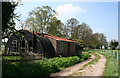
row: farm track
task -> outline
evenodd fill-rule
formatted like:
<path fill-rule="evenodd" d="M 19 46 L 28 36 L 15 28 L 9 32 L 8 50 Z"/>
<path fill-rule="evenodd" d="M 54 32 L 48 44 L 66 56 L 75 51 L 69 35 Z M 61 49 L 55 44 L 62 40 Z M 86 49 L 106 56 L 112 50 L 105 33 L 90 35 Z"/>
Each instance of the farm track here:
<path fill-rule="evenodd" d="M 72 76 L 102 76 L 103 74 L 106 62 L 106 59 L 103 55 L 99 54 L 98 54 L 100 57 L 100 59 L 98 60 L 99 61 L 93 64 L 91 64 L 86 67 L 82 70 L 80 70 L 76 71 L 73 75 L 72 73 Z"/>
<path fill-rule="evenodd" d="M 82 70 L 78 70 L 86 64 L 93 60 L 95 57 L 92 53 L 90 59 L 86 60 L 75 65 L 62 70 L 62 71 L 56 73 L 52 73 L 50 76 L 52 77 L 57 76 L 98 76 L 99 77 L 103 75 L 104 70 L 106 62 L 106 59 L 103 55 L 99 54 L 98 55 L 100 56 L 100 60 L 99 58 L 98 62 L 96 62 L 93 64 L 91 64 L 87 66 Z"/>
<path fill-rule="evenodd" d="M 50 76 L 52 77 L 57 76 L 66 76 L 73 73 L 73 72 L 77 71 L 83 66 L 93 60 L 95 57 L 92 53 L 90 59 L 86 60 L 75 65 L 64 69 L 61 71 L 56 73 L 52 73 Z"/>

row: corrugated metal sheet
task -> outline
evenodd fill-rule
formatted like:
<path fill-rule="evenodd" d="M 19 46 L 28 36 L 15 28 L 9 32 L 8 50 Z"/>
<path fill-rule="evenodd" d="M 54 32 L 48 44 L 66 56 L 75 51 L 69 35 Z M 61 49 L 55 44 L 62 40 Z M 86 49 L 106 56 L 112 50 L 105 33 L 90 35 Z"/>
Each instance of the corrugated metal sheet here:
<path fill-rule="evenodd" d="M 38 32 L 37 33 L 37 34 L 47 37 L 52 38 L 56 40 L 67 41 L 71 42 L 75 42 L 75 41 L 64 38 L 55 36 L 50 34 L 42 34 Z"/>

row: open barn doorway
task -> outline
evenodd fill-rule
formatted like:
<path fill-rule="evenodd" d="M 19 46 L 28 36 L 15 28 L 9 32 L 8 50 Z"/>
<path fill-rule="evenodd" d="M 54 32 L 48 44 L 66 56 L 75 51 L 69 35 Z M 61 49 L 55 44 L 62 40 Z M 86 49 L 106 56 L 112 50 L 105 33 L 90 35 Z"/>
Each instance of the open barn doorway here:
<path fill-rule="evenodd" d="M 31 41 L 29 41 L 29 52 L 33 52 L 33 42 Z"/>

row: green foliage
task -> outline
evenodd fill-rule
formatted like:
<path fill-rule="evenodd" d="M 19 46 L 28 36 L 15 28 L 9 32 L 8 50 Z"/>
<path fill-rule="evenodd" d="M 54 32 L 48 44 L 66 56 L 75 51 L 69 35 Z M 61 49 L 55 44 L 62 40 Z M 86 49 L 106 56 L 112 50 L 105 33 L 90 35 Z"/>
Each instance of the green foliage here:
<path fill-rule="evenodd" d="M 68 32 L 70 33 L 67 33 L 71 35 L 68 35 L 70 39 L 75 39 L 76 37 L 75 27 L 78 26 L 79 22 L 76 18 L 70 18 L 69 20 L 68 18 L 66 25 L 67 23 L 68 28 Z"/>
<path fill-rule="evenodd" d="M 2 60 L 20 60 L 21 58 L 21 56 L 2 56 Z"/>
<path fill-rule="evenodd" d="M 93 41 L 94 45 L 93 43 L 94 47 L 94 48 L 101 49 L 102 49 L 103 45 L 104 46 L 106 50 L 108 46 L 108 44 L 106 38 L 106 36 L 102 33 L 97 33 L 93 34 L 93 39 L 92 39 L 94 42 Z"/>
<path fill-rule="evenodd" d="M 52 63 L 48 61 L 47 62 L 35 63 L 30 64 L 28 63 L 22 63 L 24 64 L 20 63 L 3 63 L 3 68 L 2 73 L 3 71 L 3 77 L 35 77 L 39 76 L 37 77 L 42 76 L 47 76 L 51 73 L 59 71 L 58 67 L 54 64 L 56 63 Z"/>
<path fill-rule="evenodd" d="M 99 53 L 105 56 L 107 60 L 106 63 L 105 71 L 104 72 L 103 76 L 118 76 L 118 67 L 117 60 L 109 53 Z"/>
<path fill-rule="evenodd" d="M 18 20 L 19 16 L 16 16 L 18 15 L 14 13 L 15 8 L 16 10 L 16 5 L 17 7 L 20 1 L 16 1 L 18 2 L 2 2 L 2 38 L 5 39 L 3 38 L 8 38 L 11 33 L 15 31 L 15 19 Z"/>
<path fill-rule="evenodd" d="M 62 22 L 55 17 L 54 17 L 52 18 L 51 19 L 49 23 L 49 27 L 48 25 L 47 31 L 48 33 L 53 35 L 56 36 L 62 36 L 61 30 L 62 32 L 62 27 L 63 23 L 60 23 Z"/>
<path fill-rule="evenodd" d="M 29 30 L 35 30 L 33 31 L 43 33 L 46 32 L 47 34 L 47 29 L 49 25 L 50 21 L 54 16 L 55 18 L 56 12 L 49 6 L 44 6 L 40 7 L 36 7 L 33 11 L 29 12 L 29 17 L 26 21 L 26 25 Z"/>
<path fill-rule="evenodd" d="M 57 59 L 56 58 L 51 60 L 56 60 L 54 61 L 59 68 L 62 67 L 63 68 L 71 66 L 79 62 L 80 62 L 80 58 L 77 56 L 73 56 L 75 57 L 65 57 Z"/>
<path fill-rule="evenodd" d="M 79 44 L 81 48 L 84 48 L 85 44 L 84 46 L 83 40 L 79 39 L 74 39 L 74 41 L 77 41 L 75 42 Z"/>
<path fill-rule="evenodd" d="M 11 19 L 13 17 L 14 13 L 13 14 L 15 7 L 18 5 L 11 3 L 13 2 L 2 2 L 2 21 L 3 19 L 2 23 L 3 27 L 2 26 L 2 31 L 3 31 L 10 26 L 8 24 L 9 22 L 11 26 L 10 18 Z"/>
<path fill-rule="evenodd" d="M 84 59 L 85 60 L 87 60 L 89 57 L 90 59 L 90 57 L 89 53 L 85 52 L 84 52 L 82 56 Z"/>
<path fill-rule="evenodd" d="M 6 51 L 5 50 L 5 46 L 3 45 L 1 45 L 2 52 Z"/>
<path fill-rule="evenodd" d="M 111 49 L 114 50 L 115 50 L 118 45 L 119 45 L 118 41 L 114 40 L 111 40 L 110 45 Z"/>
<path fill-rule="evenodd" d="M 36 7 L 33 11 L 29 12 L 29 16 L 26 21 L 26 25 L 24 26 L 28 27 L 26 28 L 32 31 L 33 29 L 35 32 L 46 33 L 51 34 L 57 36 L 70 39 L 75 40 L 78 44 L 79 42 L 80 46 L 85 48 L 86 49 L 97 49 L 95 48 L 99 49 L 103 47 L 101 46 L 104 46 L 106 50 L 108 46 L 108 44 L 106 38 L 103 33 L 97 33 L 93 34 L 93 32 L 91 28 L 90 29 L 89 25 L 83 22 L 82 24 L 79 24 L 79 21 L 75 18 L 71 18 L 67 20 L 66 24 L 63 24 L 60 19 L 59 21 L 56 16 L 58 14 L 49 6 L 44 6 L 40 7 Z"/>
<path fill-rule="evenodd" d="M 90 58 L 90 56 L 89 52 L 84 52 L 78 56 L 81 58 L 81 61 L 86 60 Z"/>
<path fill-rule="evenodd" d="M 2 72 L 3 75 L 1 76 L 6 77 L 11 77 L 9 76 L 14 77 L 35 77 L 44 76 L 48 76 L 52 73 L 60 71 L 62 67 L 63 69 L 70 66 L 71 66 L 80 62 L 87 58 L 90 58 L 88 57 L 89 53 L 82 53 L 84 54 L 79 56 L 63 57 L 56 57 L 48 59 L 43 60 L 45 61 L 40 60 L 40 61 L 36 63 L 32 63 L 22 62 L 24 63 L 15 62 L 9 63 L 11 62 L 3 62 L 2 69 L 3 69 Z"/>

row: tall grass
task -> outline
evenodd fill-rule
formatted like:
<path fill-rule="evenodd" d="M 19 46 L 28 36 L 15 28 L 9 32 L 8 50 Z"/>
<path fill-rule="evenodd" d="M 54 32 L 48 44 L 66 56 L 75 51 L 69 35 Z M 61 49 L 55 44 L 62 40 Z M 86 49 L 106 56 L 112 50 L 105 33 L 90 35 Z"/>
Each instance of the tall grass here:
<path fill-rule="evenodd" d="M 103 76 L 118 76 L 118 67 L 117 60 L 109 53 L 99 53 L 105 56 L 106 58 L 106 65 L 105 70 Z"/>

